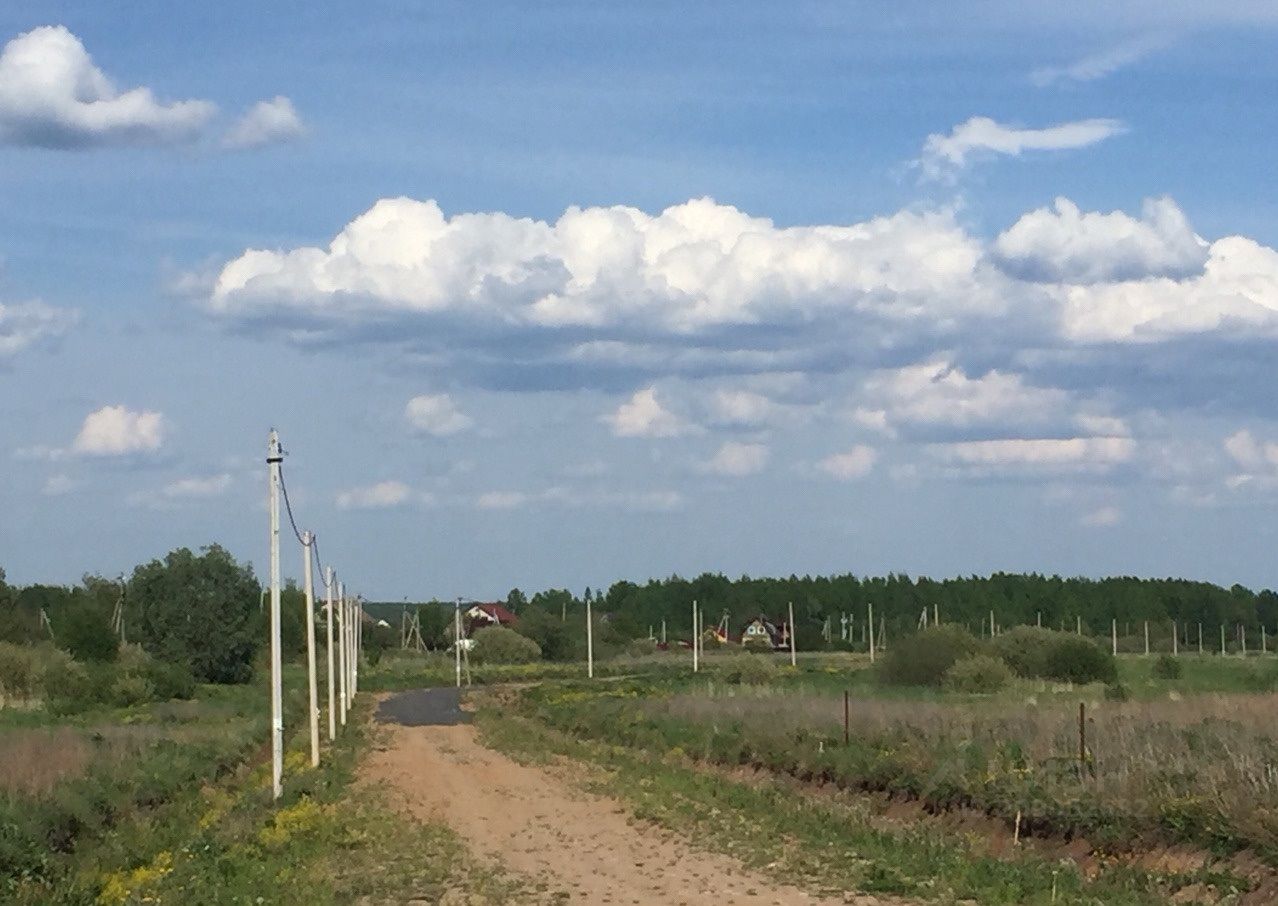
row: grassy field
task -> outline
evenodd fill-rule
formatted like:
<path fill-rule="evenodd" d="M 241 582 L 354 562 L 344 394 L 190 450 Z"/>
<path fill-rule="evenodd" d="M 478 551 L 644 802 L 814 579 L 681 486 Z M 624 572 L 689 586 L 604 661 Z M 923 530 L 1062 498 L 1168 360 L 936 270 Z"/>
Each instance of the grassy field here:
<path fill-rule="evenodd" d="M 266 687 L 257 685 L 200 687 L 195 700 L 148 704 L 124 709 L 96 709 L 62 718 L 34 708 L 0 710 L 0 841 L 0 901 L 22 904 L 231 903 L 318 903 L 436 901 L 449 890 L 478 903 L 526 902 L 517 884 L 476 866 L 448 828 L 409 821 L 390 808 L 377 789 L 354 784 L 356 758 L 370 743 L 366 699 L 361 701 L 334 747 L 325 749 L 322 767 L 311 770 L 304 734 L 294 736 L 287 751 L 285 796 L 278 804 L 270 800 Z M 289 668 L 286 725 L 296 727 L 305 711 L 297 690 L 305 687 L 299 670 Z"/>
<path fill-rule="evenodd" d="M 1179 892 L 1181 901 L 1219 902 L 1271 883 L 1278 864 L 1278 700 L 1271 691 L 1277 672 L 1273 660 L 1186 656 L 1179 679 L 1158 678 L 1151 658 L 1120 658 L 1121 702 L 1103 686 L 1018 680 L 996 695 L 972 695 L 879 685 L 863 656 L 827 655 L 802 658 L 796 670 L 781 658 L 765 682 L 741 681 L 739 656 L 709 657 L 706 672 L 636 669 L 605 682 L 558 681 L 532 686 L 480 720 L 490 740 L 510 752 L 568 754 L 606 768 L 608 791 L 632 800 L 641 812 L 739 853 L 795 861 L 792 869 L 814 884 L 940 899 L 970 897 L 980 902 L 1049 902 L 1053 882 L 1064 902 L 1163 902 Z M 1012 858 L 965 843 L 965 834 L 927 825 L 927 815 L 975 817 L 979 837 L 1021 841 Z M 870 815 L 907 803 L 920 821 L 907 832 L 887 830 Z M 1084 758 L 1079 762 L 1078 703 L 1086 708 Z M 1178 852 L 1176 870 L 1164 870 L 1151 853 Z M 832 847 L 842 854 L 834 869 L 815 856 Z M 848 742 L 844 743 L 843 691 L 848 693 Z"/>

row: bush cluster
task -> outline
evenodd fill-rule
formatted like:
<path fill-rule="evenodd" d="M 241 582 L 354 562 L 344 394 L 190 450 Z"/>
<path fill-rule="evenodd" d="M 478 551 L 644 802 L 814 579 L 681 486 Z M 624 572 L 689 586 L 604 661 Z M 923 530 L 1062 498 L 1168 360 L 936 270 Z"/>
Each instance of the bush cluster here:
<path fill-rule="evenodd" d="M 137 646 L 124 646 L 116 663 L 82 663 L 68 659 L 45 672 L 42 692 L 49 709 L 60 714 L 76 713 L 99 706 L 128 706 L 156 700 L 189 699 L 194 694 L 196 683 L 190 670 L 183 665 L 155 660 Z"/>
<path fill-rule="evenodd" d="M 491 626 L 477 630 L 473 636 L 473 647 L 470 652 L 470 657 L 478 664 L 518 664 L 529 663 L 540 659 L 542 652 L 537 643 L 523 635 L 509 628 L 498 626 Z"/>
<path fill-rule="evenodd" d="M 986 694 L 1000 691 L 1012 679 L 1012 672 L 1003 660 L 987 654 L 978 654 L 956 661 L 945 674 L 945 687 L 957 692 Z"/>
<path fill-rule="evenodd" d="M 743 654 L 724 659 L 721 663 L 724 680 L 730 684 L 753 685 L 766 685 L 778 678 L 779 670 L 776 663 L 770 656 L 761 654 Z"/>
<path fill-rule="evenodd" d="M 1115 662 L 1111 654 L 1093 642 L 1076 634 L 1035 627 L 1018 627 L 996 637 L 990 644 L 992 652 L 1007 664 L 1016 675 L 1028 678 L 1047 679 L 1084 684 L 1092 682 L 1113 682 L 1117 675 Z"/>
<path fill-rule="evenodd" d="M 941 625 L 925 629 L 896 643 L 886 652 L 881 664 L 880 675 L 883 681 L 892 685 L 941 687 L 948 671 L 959 661 L 978 653 L 982 644 L 966 630 L 958 626 Z"/>
<path fill-rule="evenodd" d="M 898 641 L 885 654 L 880 670 L 880 678 L 891 685 L 947 687 L 964 691 L 982 692 L 1000 688 L 1014 675 L 1029 678 L 1054 680 L 1079 684 L 1116 681 L 1116 664 L 1111 654 L 1086 638 L 1070 633 L 1035 627 L 1017 627 L 989 641 L 979 640 L 959 626 L 942 625 L 928 628 Z M 955 675 L 950 674 L 959 663 L 968 662 Z"/>
<path fill-rule="evenodd" d="M 1183 664 L 1176 658 L 1165 654 L 1159 656 L 1154 662 L 1151 671 L 1154 677 L 1169 680 L 1180 679 L 1183 675 Z"/>

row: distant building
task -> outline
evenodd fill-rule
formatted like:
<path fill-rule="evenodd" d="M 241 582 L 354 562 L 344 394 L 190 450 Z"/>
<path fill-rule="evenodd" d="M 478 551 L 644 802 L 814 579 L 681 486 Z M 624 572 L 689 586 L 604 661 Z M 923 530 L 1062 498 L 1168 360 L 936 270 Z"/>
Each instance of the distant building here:
<path fill-rule="evenodd" d="M 741 644 L 745 647 L 758 647 L 776 649 L 789 648 L 789 626 L 784 622 L 776 622 L 761 614 L 749 622 L 743 629 L 741 637 Z"/>
<path fill-rule="evenodd" d="M 466 635 L 472 635 L 476 630 L 490 626 L 512 626 L 518 622 L 518 617 L 501 604 L 495 603 L 475 603 L 469 606 L 464 612 Z"/>

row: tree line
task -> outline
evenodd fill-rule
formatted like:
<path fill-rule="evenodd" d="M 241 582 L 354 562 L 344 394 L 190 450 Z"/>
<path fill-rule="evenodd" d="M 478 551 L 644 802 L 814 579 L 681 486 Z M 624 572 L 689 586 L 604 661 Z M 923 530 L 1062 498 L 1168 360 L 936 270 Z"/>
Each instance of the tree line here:
<path fill-rule="evenodd" d="M 525 630 L 545 648 L 546 627 L 557 623 L 578 625 L 588 599 L 605 639 L 627 640 L 657 635 L 664 620 L 669 640 L 688 638 L 692 600 L 699 602 L 707 626 L 716 625 L 725 613 L 733 634 L 756 615 L 784 621 L 791 602 L 795 609 L 796 637 L 802 648 L 827 646 L 826 633 L 838 641 L 845 616 L 850 620 L 850 639 L 860 642 L 868 612 L 872 609 L 877 630 L 882 627 L 889 639 L 915 630 L 925 609 L 947 623 L 963 625 L 978 634 L 987 632 L 991 613 L 999 629 L 1035 624 L 1107 637 L 1114 619 L 1122 635 L 1139 633 L 1148 620 L 1153 638 L 1169 638 L 1173 622 L 1184 629 L 1201 622 L 1212 639 L 1218 627 L 1243 628 L 1258 635 L 1262 626 L 1271 634 L 1278 628 L 1278 594 L 1268 589 L 1255 591 L 1238 584 L 1227 588 L 1207 582 L 1172 578 L 1113 577 L 1098 579 L 998 572 L 991 575 L 936 579 L 898 574 L 867 578 L 851 574 L 776 578 L 730 577 L 710 572 L 691 579 L 674 576 L 642 583 L 618 581 L 605 590 L 585 589 L 580 595 L 566 589 L 548 589 L 529 595 L 517 588 L 510 591 L 503 604 L 533 628 Z M 446 645 L 452 602 L 431 601 L 417 606 L 428 646 Z M 403 604 L 369 605 L 392 622 Z M 564 647 L 575 648 L 580 633 L 571 628 L 565 631 Z"/>

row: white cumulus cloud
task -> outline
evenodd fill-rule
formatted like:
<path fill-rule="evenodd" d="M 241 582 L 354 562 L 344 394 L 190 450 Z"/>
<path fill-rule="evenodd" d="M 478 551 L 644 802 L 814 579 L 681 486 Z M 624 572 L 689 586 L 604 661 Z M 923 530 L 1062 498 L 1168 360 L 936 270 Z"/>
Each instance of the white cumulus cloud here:
<path fill-rule="evenodd" d="M 848 481 L 864 477 L 872 470 L 878 458 L 878 453 L 874 448 L 864 445 L 856 445 L 849 450 L 831 455 L 817 463 L 817 468 L 837 480 Z"/>
<path fill-rule="evenodd" d="M 1027 151 L 1047 151 L 1083 148 L 1122 133 L 1126 128 L 1119 120 L 1099 118 L 1060 123 L 1041 128 L 1026 128 L 1000 123 L 988 117 L 975 116 L 953 128 L 949 134 L 934 133 L 928 136 L 917 164 L 925 178 L 938 179 L 949 177 L 966 167 L 975 157 L 999 155 L 1017 157 Z"/>
<path fill-rule="evenodd" d="M 1056 414 L 1069 402 L 1069 395 L 1060 389 L 1033 387 L 1021 375 L 994 370 L 977 377 L 971 377 L 943 357 L 930 361 L 876 373 L 866 383 L 864 394 L 872 405 L 859 407 L 853 416 L 860 424 L 888 432 L 896 427 L 910 425 L 938 425 L 961 427 L 984 424 L 1015 424 L 1038 423 Z"/>
<path fill-rule="evenodd" d="M 777 227 L 771 222 L 704 198 L 673 206 L 654 216 L 630 207 L 570 208 L 554 224 L 499 213 L 444 215 L 435 201 L 384 198 L 350 224 L 325 248 L 301 248 L 290 251 L 249 250 L 222 268 L 209 303 L 212 314 L 233 320 L 304 319 L 314 327 L 334 327 L 387 317 L 430 318 L 455 327 L 459 318 L 478 329 L 586 329 L 603 338 L 655 332 L 681 338 L 716 328 L 786 322 L 803 323 L 825 316 L 862 312 L 895 319 L 934 317 L 958 307 L 989 305 L 990 299 L 967 291 L 982 250 L 946 213 L 903 213 L 847 226 Z"/>
<path fill-rule="evenodd" d="M 1069 199 L 1057 198 L 1051 209 L 1043 208 L 1026 214 L 993 241 L 990 253 L 1001 268 L 1021 280 L 1083 284 L 1161 277 L 1180 278 L 1200 273 L 1208 258 L 1208 244 L 1195 235 L 1181 209 L 1170 198 L 1146 199 L 1139 219 L 1120 211 L 1107 213 L 1083 212 Z"/>
<path fill-rule="evenodd" d="M 162 447 L 165 433 L 164 415 L 154 411 L 133 411 L 122 405 L 103 407 L 88 415 L 72 445 L 72 452 L 88 456 L 122 456 L 136 454 L 154 453 Z"/>
<path fill-rule="evenodd" d="M 616 411 L 603 418 L 611 426 L 613 433 L 619 437 L 667 438 L 687 433 L 693 428 L 677 415 L 663 407 L 657 398 L 655 388 L 649 387 L 638 391 L 627 401 L 619 406 Z"/>
<path fill-rule="evenodd" d="M 270 100 L 259 101 L 230 128 L 223 140 L 224 146 L 235 149 L 250 149 L 297 140 L 306 135 L 306 127 L 290 99 L 284 96 L 278 96 Z"/>
<path fill-rule="evenodd" d="M 729 441 L 722 444 L 716 454 L 703 466 L 707 471 L 724 476 L 743 477 L 760 472 L 766 465 L 770 455 L 768 447 L 764 444 Z"/>
<path fill-rule="evenodd" d="M 1159 277 L 1100 284 L 1060 287 L 1061 325 L 1065 337 L 1075 342 L 1157 342 L 1191 334 L 1230 333 L 1243 336 L 1278 337 L 1278 251 L 1244 237 L 1230 236 L 1212 242 L 1201 274 L 1182 279 Z"/>
<path fill-rule="evenodd" d="M 413 397 L 405 406 L 405 418 L 413 430 L 437 436 L 449 436 L 466 430 L 473 425 L 473 420 L 459 409 L 448 394 L 431 394 Z"/>
<path fill-rule="evenodd" d="M 207 100 L 186 100 L 162 104 L 146 86 L 120 91 L 98 67 L 78 38 L 63 26 L 44 26 L 29 31 L 8 42 L 0 53 L 0 142 L 14 145 L 69 149 L 109 145 L 151 145 L 186 141 L 196 138 L 217 109 Z"/>
<path fill-rule="evenodd" d="M 62 336 L 74 326 L 78 319 L 77 312 L 53 307 L 37 302 L 14 304 L 0 303 L 0 363 L 31 348 Z"/>
<path fill-rule="evenodd" d="M 367 486 L 357 487 L 342 491 L 336 496 L 336 506 L 342 510 L 386 509 L 400 506 L 408 502 L 412 496 L 412 489 L 402 481 L 388 480 Z"/>

